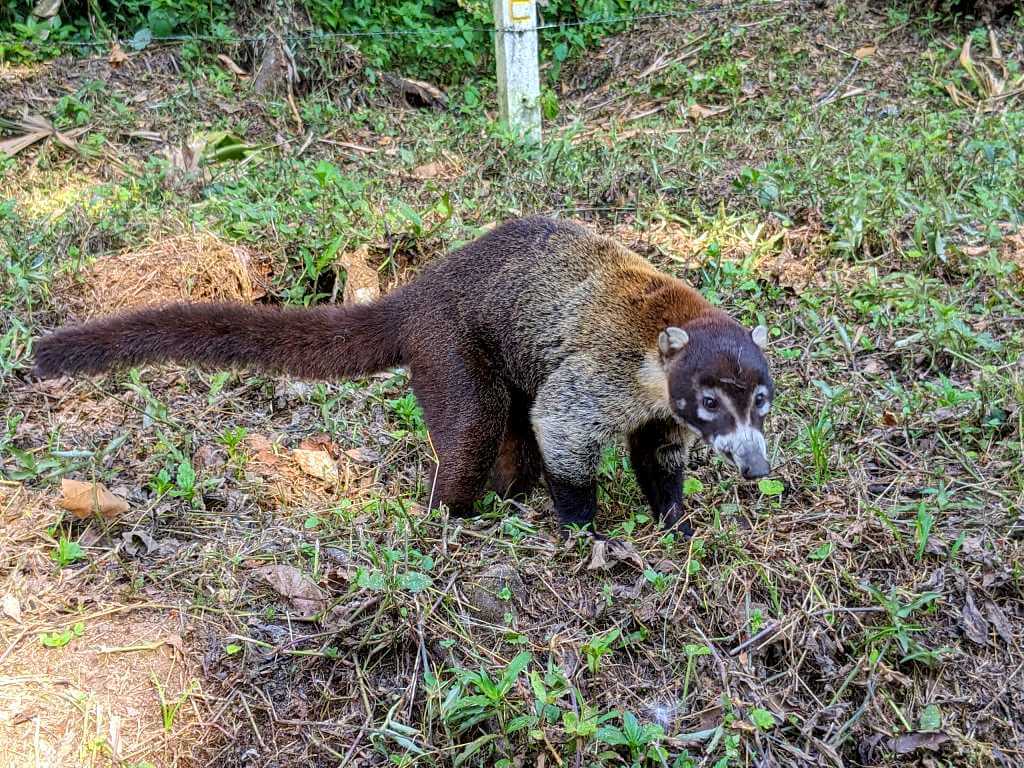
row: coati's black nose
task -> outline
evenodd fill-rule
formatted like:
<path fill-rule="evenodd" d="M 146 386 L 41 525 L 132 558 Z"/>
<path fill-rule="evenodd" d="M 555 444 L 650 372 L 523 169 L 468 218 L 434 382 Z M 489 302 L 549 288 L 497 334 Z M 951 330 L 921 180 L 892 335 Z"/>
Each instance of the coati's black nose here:
<path fill-rule="evenodd" d="M 753 460 L 740 466 L 740 471 L 743 478 L 747 480 L 754 480 L 762 478 L 769 474 L 770 468 L 767 460 L 762 457 L 758 457 Z"/>

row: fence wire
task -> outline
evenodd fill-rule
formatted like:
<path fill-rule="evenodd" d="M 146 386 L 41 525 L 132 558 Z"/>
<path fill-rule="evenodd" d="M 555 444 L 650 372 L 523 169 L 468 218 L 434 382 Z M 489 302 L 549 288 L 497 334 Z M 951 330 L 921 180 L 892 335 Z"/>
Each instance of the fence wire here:
<path fill-rule="evenodd" d="M 453 31 L 469 31 L 489 34 L 539 32 L 596 25 L 634 25 L 662 19 L 683 19 L 723 12 L 779 9 L 790 5 L 792 0 L 760 0 L 756 2 L 722 2 L 692 7 L 684 10 L 601 17 L 563 21 L 542 22 L 532 27 L 498 28 L 494 26 L 455 27 Z M 290 43 L 337 39 L 381 38 L 431 36 L 446 28 L 435 28 L 321 31 L 315 30 L 275 33 L 262 33 L 258 35 L 229 35 L 193 34 L 150 36 L 147 40 L 147 45 L 154 43 L 222 43 L 227 44 L 262 43 L 279 38 Z M 131 39 L 110 38 L 105 40 L 85 41 L 61 41 L 58 45 L 102 49 L 116 43 L 131 46 Z"/>

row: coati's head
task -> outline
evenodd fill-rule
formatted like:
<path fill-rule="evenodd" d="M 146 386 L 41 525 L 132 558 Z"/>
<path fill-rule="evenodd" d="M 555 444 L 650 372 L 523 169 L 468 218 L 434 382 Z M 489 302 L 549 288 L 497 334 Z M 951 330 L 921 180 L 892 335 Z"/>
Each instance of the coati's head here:
<path fill-rule="evenodd" d="M 718 453 L 734 464 L 745 479 L 756 479 L 766 476 L 770 470 L 763 433 L 763 422 L 772 405 L 774 386 L 763 351 L 768 343 L 767 329 L 761 325 L 750 332 L 730 319 L 714 316 L 687 324 L 686 328 L 670 327 L 660 333 L 658 343 L 659 351 L 668 376 L 668 387 L 673 416 L 699 436 Z"/>

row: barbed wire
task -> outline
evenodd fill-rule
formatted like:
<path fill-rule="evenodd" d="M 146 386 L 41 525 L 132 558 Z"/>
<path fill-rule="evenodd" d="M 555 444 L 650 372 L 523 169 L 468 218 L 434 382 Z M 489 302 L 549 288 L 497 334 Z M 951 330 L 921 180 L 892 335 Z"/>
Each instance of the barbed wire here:
<path fill-rule="evenodd" d="M 792 4 L 793 0 L 759 0 L 755 2 L 722 2 L 676 11 L 668 11 L 540 23 L 532 27 L 461 26 L 382 30 L 342 30 L 332 31 L 310 30 L 301 32 L 263 33 L 256 35 L 235 35 L 193 34 L 149 36 L 146 43 L 200 42 L 233 44 L 266 42 L 279 37 L 290 42 L 353 38 L 424 37 L 451 31 L 457 32 L 466 31 L 492 34 L 538 32 L 595 25 L 635 24 L 662 19 L 689 18 L 725 11 L 743 11 L 781 8 Z M 132 46 L 131 39 L 110 38 L 105 40 L 83 41 L 59 41 L 58 45 L 92 48 L 105 48 L 115 43 Z M 34 47 L 30 42 L 27 47 Z"/>

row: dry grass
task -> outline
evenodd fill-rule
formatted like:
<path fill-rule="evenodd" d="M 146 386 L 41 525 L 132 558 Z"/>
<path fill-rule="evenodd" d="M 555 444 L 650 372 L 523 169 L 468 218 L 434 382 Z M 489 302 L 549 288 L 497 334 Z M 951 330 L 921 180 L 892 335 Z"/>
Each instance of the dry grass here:
<path fill-rule="evenodd" d="M 102 560 L 76 569 L 55 570 L 48 554 L 54 542 L 42 530 L 60 516 L 52 498 L 11 485 L 0 489 L 0 505 L 4 527 L 0 589 L 4 596 L 4 613 L 0 624 L 0 763 L 4 768 L 127 765 L 148 762 L 156 766 L 192 765 L 206 737 L 200 724 L 207 716 L 197 656 L 181 640 L 190 628 L 186 613 L 130 594 L 95 573 L 104 569 Z M 47 647 L 42 640 L 60 643 L 65 632 L 71 633 L 62 647 Z"/>
<path fill-rule="evenodd" d="M 780 485 L 767 491 L 738 483 L 726 466 L 697 451 L 688 503 L 696 538 L 678 541 L 652 525 L 621 451 L 602 462 L 599 527 L 631 545 L 635 555 L 594 570 L 590 543 L 558 537 L 547 496 L 487 503 L 482 517 L 464 523 L 424 511 L 431 445 L 409 408 L 407 378 L 402 372 L 324 386 L 163 366 L 84 381 L 12 382 L 0 392 L 12 453 L 0 455 L 3 484 L 0 593 L 16 600 L 21 616 L 0 615 L 0 738 L 13 766 L 47 753 L 54 765 L 383 766 L 493 766 L 766 766 L 1016 766 L 1024 764 L 1024 565 L 1019 276 L 1005 267 L 1023 262 L 1018 220 L 996 245 L 986 219 L 968 234 L 942 222 L 947 252 L 933 257 L 905 221 L 846 251 L 837 248 L 836 218 L 806 210 L 792 221 L 757 208 L 758 186 L 742 193 L 749 207 L 705 216 L 690 211 L 691 199 L 732 202 L 739 169 L 798 154 L 840 152 L 852 101 L 837 100 L 801 126 L 799 140 L 780 138 L 792 93 L 817 100 L 851 72 L 850 51 L 877 39 L 879 51 L 845 85 L 869 88 L 870 131 L 887 137 L 933 89 L 956 68 L 956 44 L 941 53 L 881 14 L 789 4 L 765 18 L 729 17 L 729 31 L 704 39 L 704 21 L 664 23 L 608 41 L 595 56 L 565 66 L 561 117 L 591 153 L 526 167 L 504 144 L 444 145 L 408 112 L 370 110 L 335 129 L 330 96 L 304 102 L 313 141 L 291 131 L 291 111 L 237 94 L 237 123 L 263 115 L 245 139 L 283 140 L 286 176 L 273 175 L 282 157 L 266 151 L 169 194 L 161 178 L 151 186 L 157 219 L 198 220 L 192 206 L 272 240 L 291 266 L 322 254 L 335 202 L 309 175 L 322 157 L 359 182 L 376 222 L 366 235 L 352 206 L 342 234 L 374 255 L 365 276 L 387 284 L 433 255 L 438 242 L 529 204 L 569 205 L 577 194 L 584 214 L 659 265 L 687 277 L 746 320 L 769 324 L 778 392 L 768 441 Z M 85 211 L 61 233 L 97 259 L 77 278 L 62 277 L 33 325 L 167 300 L 254 299 L 263 286 L 257 254 L 208 235 L 161 237 L 149 224 L 95 232 L 115 211 Z M 143 78 L 147 53 L 107 82 L 142 83 L 156 95 L 136 116 L 169 139 L 193 125 L 156 104 L 186 89 L 165 52 Z M 130 512 L 115 521 L 63 519 L 50 493 L 60 476 L 102 482 L 130 502 Z M 604 726 L 622 726 L 624 711 L 660 729 L 669 760 L 573 732 L 572 718 L 608 716 Z M 455 705 L 483 695 L 477 670 L 495 679 L 523 651 L 532 661 L 478 723 L 466 725 Z M 106 64 L 92 60 L 20 81 L 17 98 L 57 100 L 64 70 L 93 78 Z M 321 610 L 313 617 L 264 576 L 267 566 L 293 567 Z M 247 195 L 290 199 L 279 180 L 294 172 L 299 196 L 262 230 Z M 295 449 L 326 452 L 338 468 L 338 482 L 313 477 L 297 463 Z M 43 166 L 17 204 L 28 216 L 47 217 Z M 170 698 L 191 691 L 169 731 L 165 731 L 153 675 Z M 221 117 L 222 90 L 200 86 L 193 113 Z M 702 77 L 738 59 L 755 63 L 731 86 Z M 44 648 L 39 636 L 82 623 L 84 631 L 62 648 Z M 517 730 L 511 725 L 537 714 L 538 679 L 557 714 Z M 61 540 L 80 543 L 86 558 L 61 567 L 53 559 Z M 704 117 L 684 109 L 690 95 L 731 111 Z M 636 116 L 653 107 L 680 118 L 671 130 Z M 884 172 L 903 161 L 892 145 L 868 171 Z M 426 224 L 416 227 L 393 211 L 410 199 Z M 307 295 L 339 293 L 327 269 Z M 436 197 L 449 192 L 456 214 L 450 227 Z M 942 141 L 927 159 L 934 165 L 955 149 Z M 124 138 L 125 156 L 152 148 Z M 707 156 L 734 147 L 724 168 Z M 739 113 L 771 110 L 763 124 Z M 1007 58 L 1021 59 L 1018 42 L 1006 44 Z M 714 46 L 672 62 L 705 40 Z M 53 216 L 82 204 L 76 193 Z M 282 296 L 291 274 L 267 291 Z M 992 139 L 993 158 L 1010 156 Z"/>
<path fill-rule="evenodd" d="M 265 258 L 244 247 L 229 244 L 208 233 L 193 233 L 160 239 L 148 246 L 101 257 L 72 277 L 68 277 L 54 287 L 58 302 L 65 305 L 70 316 L 82 319 L 132 308 L 181 301 L 235 301 L 250 302 L 264 295 L 269 269 Z"/>

